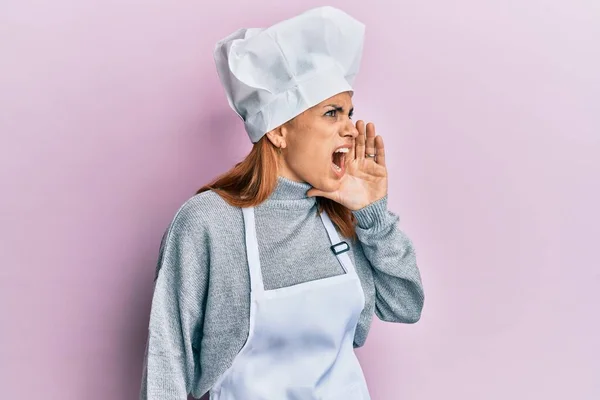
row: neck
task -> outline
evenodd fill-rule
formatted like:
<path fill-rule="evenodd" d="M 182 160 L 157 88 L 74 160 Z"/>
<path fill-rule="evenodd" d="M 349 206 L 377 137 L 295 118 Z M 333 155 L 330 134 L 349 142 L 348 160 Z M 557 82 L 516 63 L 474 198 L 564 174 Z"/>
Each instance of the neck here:
<path fill-rule="evenodd" d="M 277 184 L 274 190 L 269 197 L 263 204 L 267 207 L 283 208 L 290 209 L 309 209 L 316 204 L 316 197 L 307 197 L 306 193 L 312 186 L 305 182 L 298 182 L 282 176 L 280 175 L 277 179 Z"/>

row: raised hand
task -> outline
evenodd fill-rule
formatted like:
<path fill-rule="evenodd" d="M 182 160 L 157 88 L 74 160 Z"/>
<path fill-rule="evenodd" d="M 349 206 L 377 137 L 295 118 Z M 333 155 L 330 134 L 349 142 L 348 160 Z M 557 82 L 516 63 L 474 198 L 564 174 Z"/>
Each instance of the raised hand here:
<path fill-rule="evenodd" d="M 358 135 L 354 141 L 354 146 L 346 157 L 346 170 L 339 187 L 336 191 L 326 192 L 313 188 L 307 192 L 307 196 L 319 196 L 331 199 L 351 210 L 358 210 L 384 197 L 387 193 L 387 171 L 385 163 L 385 152 L 383 138 L 375 134 L 375 127 L 373 123 L 366 124 L 360 119 L 356 124 Z"/>

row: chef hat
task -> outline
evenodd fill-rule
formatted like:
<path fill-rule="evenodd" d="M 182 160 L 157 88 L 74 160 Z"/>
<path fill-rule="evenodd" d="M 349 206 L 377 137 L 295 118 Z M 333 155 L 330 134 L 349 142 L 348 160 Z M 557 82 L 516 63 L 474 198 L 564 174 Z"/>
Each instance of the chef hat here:
<path fill-rule="evenodd" d="M 257 142 L 264 134 L 288 121 L 309 108 L 339 93 L 352 90 L 352 85 L 359 68 L 362 52 L 365 26 L 341 10 L 328 6 L 309 10 L 297 16 L 278 23 L 268 28 L 241 28 L 215 44 L 214 56 L 219 77 L 225 89 L 230 106 L 244 122 L 246 130 L 252 142 Z"/>

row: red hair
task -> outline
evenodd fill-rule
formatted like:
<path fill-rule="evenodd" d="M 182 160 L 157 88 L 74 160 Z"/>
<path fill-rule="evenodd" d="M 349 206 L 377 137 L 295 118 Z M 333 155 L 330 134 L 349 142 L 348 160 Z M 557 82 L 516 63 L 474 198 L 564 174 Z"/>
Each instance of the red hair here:
<path fill-rule="evenodd" d="M 238 163 L 231 169 L 200 188 L 196 194 L 211 190 L 217 193 L 229 204 L 236 207 L 251 207 L 259 205 L 269 197 L 277 185 L 278 169 L 278 158 L 277 149 L 265 135 L 254 145 L 251 151 L 244 160 Z M 318 212 L 325 210 L 342 235 L 348 238 L 356 239 L 355 228 L 356 219 L 350 210 L 337 202 L 323 197 L 317 197 Z"/>

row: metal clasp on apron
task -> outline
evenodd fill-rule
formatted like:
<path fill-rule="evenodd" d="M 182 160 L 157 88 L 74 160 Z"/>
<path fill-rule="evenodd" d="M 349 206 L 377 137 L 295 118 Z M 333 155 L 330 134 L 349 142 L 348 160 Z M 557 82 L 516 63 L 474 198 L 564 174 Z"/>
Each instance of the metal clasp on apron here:
<path fill-rule="evenodd" d="M 350 247 L 348 243 L 344 241 L 342 241 L 338 243 L 331 246 L 330 247 L 333 252 L 336 256 L 345 252 L 349 251 Z M 342 250 L 337 250 L 336 247 L 343 246 L 345 245 L 345 248 L 341 249 Z"/>

